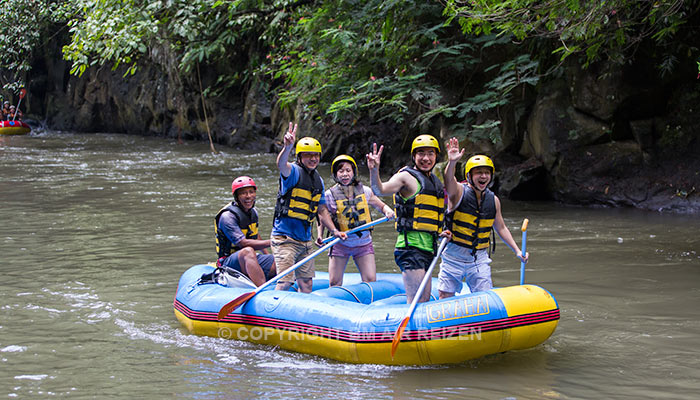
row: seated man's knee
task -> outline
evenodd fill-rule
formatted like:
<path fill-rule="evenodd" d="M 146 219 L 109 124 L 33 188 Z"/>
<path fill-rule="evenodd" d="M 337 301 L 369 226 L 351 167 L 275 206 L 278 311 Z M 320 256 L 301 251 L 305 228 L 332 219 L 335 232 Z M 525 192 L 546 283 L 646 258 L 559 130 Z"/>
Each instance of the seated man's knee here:
<path fill-rule="evenodd" d="M 251 247 L 246 247 L 240 250 L 239 251 L 239 259 L 243 258 L 247 262 L 251 261 L 254 258 L 257 263 L 257 258 L 255 250 Z"/>

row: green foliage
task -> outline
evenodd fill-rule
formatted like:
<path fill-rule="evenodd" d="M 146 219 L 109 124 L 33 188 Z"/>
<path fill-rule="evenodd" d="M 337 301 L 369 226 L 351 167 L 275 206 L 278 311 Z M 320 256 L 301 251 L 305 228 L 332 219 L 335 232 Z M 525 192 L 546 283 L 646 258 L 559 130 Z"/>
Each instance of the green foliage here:
<path fill-rule="evenodd" d="M 486 40 L 462 36 L 456 26 L 445 24 L 442 4 L 422 1 L 324 1 L 316 7 L 298 10 L 294 14 L 295 24 L 289 26 L 288 34 L 270 52 L 265 72 L 274 79 L 282 79 L 285 85 L 279 96 L 282 105 L 307 104 L 313 113 L 329 115 L 335 122 L 343 118 L 358 119 L 365 115 L 376 121 L 387 119 L 414 127 L 424 127 L 436 118 L 444 118 L 454 122 L 453 129 L 462 137 L 497 140 L 498 123 L 490 120 L 474 126 L 476 114 L 499 107 L 510 100 L 509 94 L 517 85 L 537 83 L 537 63 L 530 61 L 527 55 L 485 67 L 480 53 L 485 48 L 505 45 L 508 41 L 494 36 Z M 484 91 L 463 99 L 463 82 L 480 70 L 493 78 Z"/>
<path fill-rule="evenodd" d="M 29 69 L 31 53 L 52 37 L 52 29 L 63 24 L 69 29 L 72 40 L 63 47 L 64 57 L 72 62 L 71 73 L 81 76 L 90 67 L 105 65 L 125 70 L 125 75 L 135 74 L 143 63 L 154 63 L 176 78 L 192 79 L 200 68 L 213 68 L 219 77 L 206 91 L 208 96 L 219 96 L 237 85 L 261 83 L 272 89 L 283 107 L 302 105 L 309 117 L 352 121 L 367 117 L 377 121 L 386 120 L 422 130 L 440 119 L 463 139 L 499 141 L 500 125 L 498 114 L 503 107 L 514 103 L 514 94 L 539 82 L 544 71 L 552 67 L 551 54 L 559 61 L 574 54 L 581 55 L 584 64 L 601 59 L 627 63 L 643 40 L 654 42 L 660 74 L 672 74 L 678 65 L 699 60 L 698 49 L 691 45 L 697 32 L 687 22 L 698 10 L 698 0 L 607 0 L 602 2 L 574 0 L 447 0 L 443 2 L 410 0 L 5 0 L 0 18 L 0 48 L 6 55 L 0 64 L 4 85 L 22 85 L 21 76 Z"/>
<path fill-rule="evenodd" d="M 183 74 L 192 73 L 196 64 L 215 63 L 236 54 L 236 50 L 245 46 L 241 43 L 251 32 L 264 33 L 267 19 L 288 2 L 278 1 L 154 0 L 72 0 L 78 4 L 81 13 L 69 23 L 73 41 L 64 47 L 64 58 L 73 62 L 71 73 L 81 75 L 89 66 L 109 64 L 115 69 L 121 65 L 127 66 L 125 75 L 135 73 L 141 61 L 148 57 L 156 63 L 162 63 L 160 52 L 167 48 L 167 57 L 174 57 L 177 68 Z"/>
<path fill-rule="evenodd" d="M 604 1 L 554 0 L 482 0 L 476 1 L 446 0 L 445 14 L 451 19 L 457 19 L 465 33 L 477 35 L 494 31 L 500 34 L 511 34 L 520 40 L 527 38 L 542 38 L 555 41 L 560 44 L 554 51 L 563 59 L 573 54 L 585 54 L 585 64 L 601 59 L 609 59 L 624 64 L 644 39 L 651 38 L 660 48 L 672 44 L 679 31 L 698 10 L 698 2 L 694 0 L 608 0 Z"/>
<path fill-rule="evenodd" d="M 48 40 L 49 35 L 53 33 L 50 29 L 54 24 L 64 22 L 72 10 L 72 3 L 67 0 L 3 0 L 0 15 L 0 63 L 0 81 L 4 90 L 15 92 L 25 85 L 24 79 L 25 75 L 31 68 L 31 59 L 33 51 L 42 45 L 42 40 Z"/>

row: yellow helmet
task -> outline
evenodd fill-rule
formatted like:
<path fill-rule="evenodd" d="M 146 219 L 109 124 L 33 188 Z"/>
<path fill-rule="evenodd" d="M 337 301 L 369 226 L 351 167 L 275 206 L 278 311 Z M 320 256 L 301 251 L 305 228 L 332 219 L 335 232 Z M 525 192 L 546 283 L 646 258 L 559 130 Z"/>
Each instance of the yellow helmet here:
<path fill-rule="evenodd" d="M 354 174 L 357 175 L 357 171 L 358 169 L 357 165 L 355 161 L 351 156 L 343 154 L 338 156 L 332 161 L 331 168 L 332 175 L 336 176 L 335 175 L 337 171 L 336 167 L 336 163 L 337 164 L 343 161 L 349 162 L 353 165 Z"/>
<path fill-rule="evenodd" d="M 417 137 L 413 140 L 411 150 L 412 155 L 417 148 L 426 147 L 435 148 L 439 155 L 440 151 L 439 143 L 436 138 L 430 135 L 424 134 Z"/>
<path fill-rule="evenodd" d="M 321 153 L 321 146 L 319 142 L 315 138 L 309 137 L 302 137 L 297 143 L 295 149 L 296 154 L 298 155 L 303 152 L 310 152 Z"/>
<path fill-rule="evenodd" d="M 469 174 L 472 169 L 478 167 L 490 167 L 492 175 L 495 174 L 495 168 L 493 163 L 491 159 L 484 155 L 475 155 L 468 159 L 467 163 L 465 165 L 465 178 L 470 179 Z"/>

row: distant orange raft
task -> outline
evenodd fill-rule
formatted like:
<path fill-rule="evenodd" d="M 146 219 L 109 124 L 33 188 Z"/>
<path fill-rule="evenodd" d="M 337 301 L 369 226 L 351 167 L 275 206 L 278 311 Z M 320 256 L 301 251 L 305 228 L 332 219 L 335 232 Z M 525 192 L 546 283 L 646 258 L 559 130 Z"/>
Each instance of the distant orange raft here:
<path fill-rule="evenodd" d="M 32 129 L 27 124 L 21 121 L 0 121 L 0 135 L 21 135 L 29 133 Z"/>

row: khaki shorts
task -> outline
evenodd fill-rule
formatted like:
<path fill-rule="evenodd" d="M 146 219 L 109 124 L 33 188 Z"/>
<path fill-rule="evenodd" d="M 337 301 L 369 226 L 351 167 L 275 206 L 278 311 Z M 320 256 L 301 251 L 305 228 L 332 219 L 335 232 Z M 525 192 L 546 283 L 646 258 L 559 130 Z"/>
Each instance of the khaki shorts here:
<path fill-rule="evenodd" d="M 273 253 L 278 274 L 286 270 L 311 253 L 315 246 L 313 240 L 304 242 L 293 239 L 287 236 L 271 236 L 271 248 Z M 314 260 L 312 259 L 295 269 L 294 274 L 297 279 L 302 278 L 313 278 L 315 275 Z M 278 280 L 278 282 L 293 282 L 294 278 L 291 272 Z"/>

